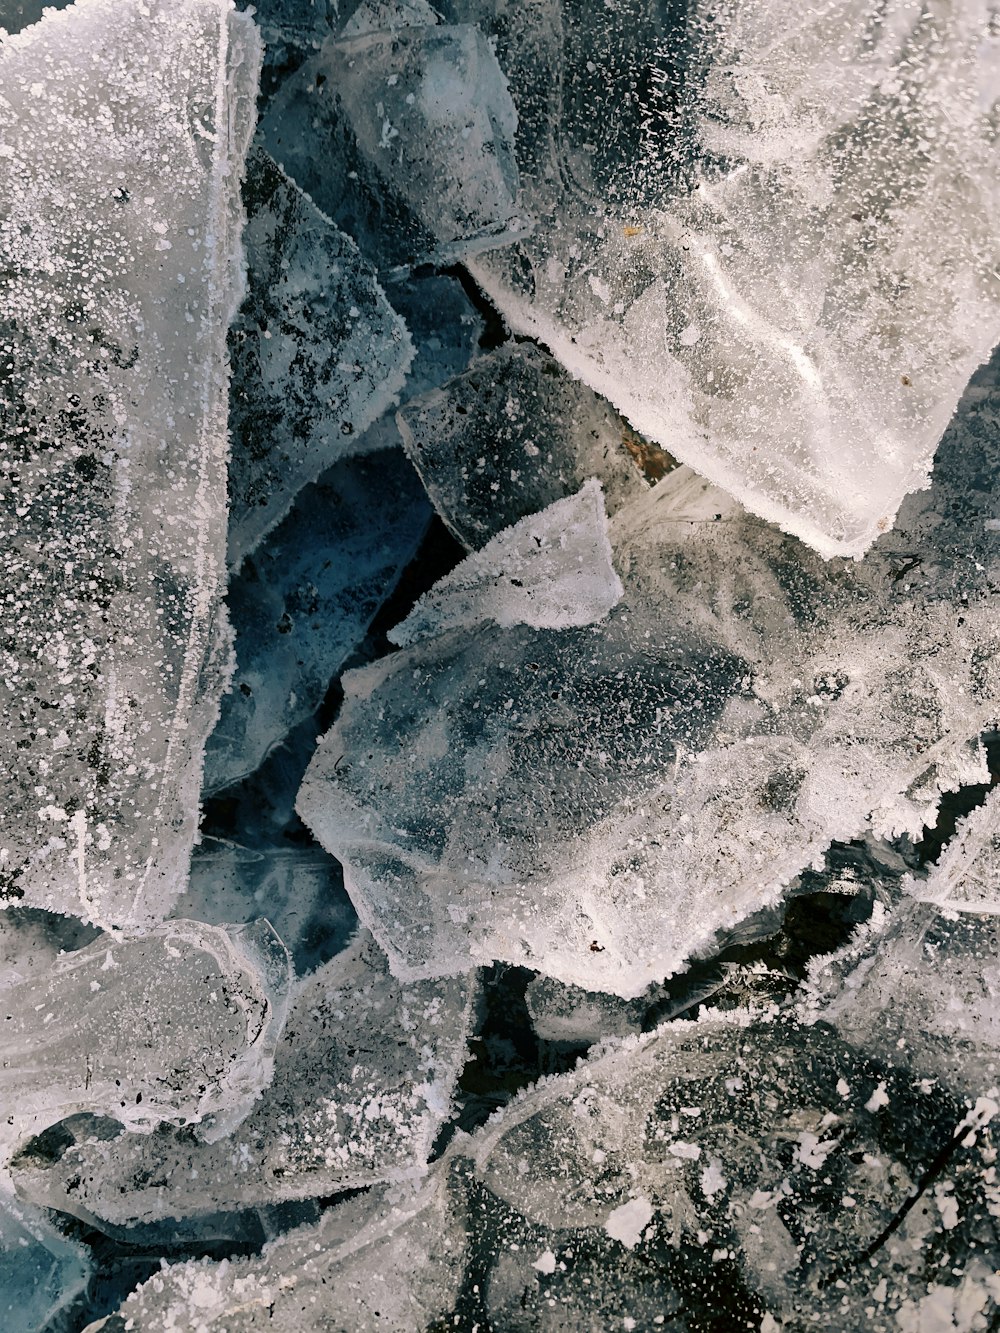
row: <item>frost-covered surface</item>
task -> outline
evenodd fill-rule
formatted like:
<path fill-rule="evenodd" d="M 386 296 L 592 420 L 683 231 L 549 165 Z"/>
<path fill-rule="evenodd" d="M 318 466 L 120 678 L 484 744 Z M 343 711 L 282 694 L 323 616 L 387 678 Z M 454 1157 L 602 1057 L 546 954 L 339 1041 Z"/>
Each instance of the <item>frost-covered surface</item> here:
<path fill-rule="evenodd" d="M 230 496 L 229 555 L 234 568 L 286 514 L 297 491 L 338 460 L 355 452 L 368 427 L 386 410 L 404 384 L 413 349 L 403 323 L 390 306 L 370 264 L 363 259 L 353 241 L 338 230 L 259 148 L 249 158 L 244 193 L 248 215 L 245 237 L 248 268 L 248 293 L 230 334 L 233 374 L 230 420 L 233 444 L 229 473 Z"/>
<path fill-rule="evenodd" d="M 24 1157 L 14 1168 L 20 1193 L 40 1204 L 67 1207 L 83 1219 L 117 1227 L 167 1218 L 184 1218 L 216 1210 L 222 1199 L 231 1208 L 334 1194 L 342 1190 L 420 1174 L 439 1128 L 451 1109 L 455 1081 L 465 1061 L 474 987 L 470 977 L 402 985 L 389 977 L 384 957 L 364 931 L 346 949 L 293 987 L 284 1031 L 274 1053 L 274 1078 L 238 1131 L 207 1144 L 180 1132 L 102 1138 L 85 1134 L 55 1162 Z"/>
<path fill-rule="evenodd" d="M 474 628 L 426 639 L 346 680 L 349 698 L 307 776 L 299 807 L 326 847 L 344 861 L 349 891 L 401 976 L 437 976 L 499 957 L 536 968 L 571 984 L 632 996 L 712 945 L 713 936 L 777 900 L 792 877 L 822 856 L 828 844 L 867 832 L 894 838 L 932 823 L 940 792 L 986 776 L 975 739 L 1000 709 L 993 590 L 999 570 L 992 480 L 998 464 L 995 366 L 979 376 L 941 447 L 934 486 L 908 500 L 897 526 L 862 563 L 822 560 L 681 467 L 611 522 L 611 541 L 625 597 L 599 629 Z"/>
<path fill-rule="evenodd" d="M 108 1115 L 137 1130 L 148 1130 L 162 1121 L 203 1125 L 202 1133 L 211 1139 L 229 1131 L 245 1117 L 261 1088 L 270 1081 L 275 1048 L 284 1021 L 290 976 L 287 952 L 266 923 L 227 931 L 198 922 L 176 920 L 133 937 L 100 936 L 84 948 L 58 958 L 43 974 L 31 976 L 0 991 L 5 1033 L 2 1083 L 6 1114 L 0 1142 L 7 1155 L 19 1141 L 80 1110 Z"/>
<path fill-rule="evenodd" d="M 239 171 L 252 124 L 260 45 L 252 23 L 218 0 L 146 5 L 82 0 L 0 46 L 0 317 L 3 333 L 2 588 L 5 610 L 0 678 L 5 697 L 0 786 L 3 809 L 2 887 L 6 899 L 83 916 L 107 927 L 161 919 L 181 889 L 195 829 L 201 752 L 228 672 L 227 633 L 221 603 L 225 565 L 227 326 L 241 295 Z"/>
<path fill-rule="evenodd" d="M 1000 338 L 1000 288 L 996 273 L 1000 188 L 996 144 L 997 67 L 995 21 L 990 4 L 968 0 L 934 10 L 897 0 L 876 8 L 851 0 L 808 6 L 776 0 L 692 6 L 679 24 L 674 6 L 655 0 L 612 0 L 603 5 L 542 4 L 511 8 L 494 0 L 449 0 L 448 16 L 481 21 L 492 34 L 521 120 L 531 127 L 517 144 L 523 202 L 537 220 L 532 236 L 516 248 L 473 261 L 473 271 L 518 331 L 538 336 L 571 371 L 611 399 L 635 427 L 825 555 L 860 554 L 892 524 L 903 495 L 925 484 L 935 446 L 970 375 Z"/>

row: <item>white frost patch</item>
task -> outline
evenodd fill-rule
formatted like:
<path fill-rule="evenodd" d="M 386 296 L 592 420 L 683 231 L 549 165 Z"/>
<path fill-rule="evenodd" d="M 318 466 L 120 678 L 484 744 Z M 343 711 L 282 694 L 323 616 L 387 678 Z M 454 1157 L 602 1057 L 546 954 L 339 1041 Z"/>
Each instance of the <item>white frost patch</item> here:
<path fill-rule="evenodd" d="M 608 1235 L 630 1249 L 638 1244 L 646 1227 L 652 1219 L 654 1212 L 652 1205 L 644 1196 L 638 1196 L 612 1211 L 609 1215 L 604 1228 Z"/>

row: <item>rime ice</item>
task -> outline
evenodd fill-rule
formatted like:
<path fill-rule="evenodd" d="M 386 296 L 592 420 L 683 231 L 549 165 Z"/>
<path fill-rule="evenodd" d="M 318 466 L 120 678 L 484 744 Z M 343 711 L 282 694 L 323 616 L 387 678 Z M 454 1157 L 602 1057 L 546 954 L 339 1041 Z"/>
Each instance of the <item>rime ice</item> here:
<path fill-rule="evenodd" d="M 0 752 L 0 794 L 3 804 L 3 889 L 7 899 L 82 915 L 108 927 L 162 918 L 181 889 L 194 832 L 201 752 L 227 672 L 228 645 L 222 607 L 227 443 L 225 330 L 241 295 L 239 174 L 253 115 L 260 46 L 251 22 L 216 0 L 194 0 L 178 5 L 84 1 L 5 42 L 0 50 L 0 222 L 3 395 L 2 461 L 5 630 L 0 666 L 6 720 Z"/>

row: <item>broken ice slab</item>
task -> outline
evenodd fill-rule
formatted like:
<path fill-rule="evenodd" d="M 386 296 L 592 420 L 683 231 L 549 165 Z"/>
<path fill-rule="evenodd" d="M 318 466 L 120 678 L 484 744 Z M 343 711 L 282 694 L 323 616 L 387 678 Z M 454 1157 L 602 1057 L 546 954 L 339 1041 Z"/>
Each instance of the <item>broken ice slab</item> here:
<path fill-rule="evenodd" d="M 318 1224 L 293 1230 L 265 1247 L 260 1257 L 219 1263 L 199 1262 L 170 1266 L 131 1294 L 116 1314 L 84 1331 L 129 1329 L 139 1333 L 171 1327 L 234 1333 L 266 1328 L 297 1333 L 353 1333 L 380 1327 L 398 1333 L 421 1333 L 436 1326 L 453 1308 L 462 1284 L 466 1245 L 466 1205 L 461 1177 L 438 1169 L 421 1186 L 373 1190 L 326 1210 Z"/>
<path fill-rule="evenodd" d="M 210 1330 L 265 1327 L 342 1329 L 375 1326 L 374 1311 L 392 1328 L 415 1330 L 431 1327 L 656 1329 L 673 1316 L 677 1327 L 798 1328 L 817 1323 L 849 1333 L 898 1333 L 921 1303 L 946 1300 L 992 1315 L 1000 1294 L 994 1271 L 1000 1252 L 991 1223 L 994 1139 L 988 1108 L 969 1109 L 941 1091 L 916 1089 L 909 1078 L 865 1056 L 826 1028 L 755 1019 L 745 1012 L 733 1018 L 671 1025 L 625 1043 L 525 1093 L 471 1138 L 458 1140 L 416 1193 L 382 1191 L 327 1210 L 321 1222 L 278 1240 L 257 1257 L 226 1264 L 170 1267 L 127 1299 L 118 1317 L 137 1330 L 182 1326 L 195 1314 Z"/>
<path fill-rule="evenodd" d="M 532 344 L 508 344 L 480 358 L 462 375 L 425 396 L 410 400 L 396 416 L 405 446 L 444 522 L 467 548 L 476 549 L 507 526 L 576 491 L 586 478 L 600 478 L 611 514 L 628 499 L 641 495 L 646 488 L 635 456 L 645 449 L 610 405 L 568 375 L 553 359 Z"/>
<path fill-rule="evenodd" d="M 274 1050 L 283 1023 L 289 978 L 288 954 L 265 921 L 228 931 L 201 923 L 177 920 L 132 937 L 104 935 L 77 952 L 60 956 L 49 969 L 0 991 L 5 1036 L 2 1087 L 6 1113 L 0 1139 L 6 1155 L 17 1142 L 78 1111 L 106 1114 L 133 1129 L 146 1130 L 163 1121 L 198 1125 L 209 1138 L 229 1131 L 244 1117 L 271 1076 Z"/>
<path fill-rule="evenodd" d="M 420 598 L 405 620 L 388 634 L 391 641 L 405 647 L 422 638 L 492 622 L 507 627 L 520 624 L 555 629 L 594 624 L 606 618 L 622 596 L 622 586 L 612 562 L 603 495 L 599 482 L 591 479 L 576 494 L 557 501 L 541 512 L 523 519 L 491 539 L 482 549 L 471 554 Z"/>
<path fill-rule="evenodd" d="M 97 928 L 84 924 L 76 918 L 63 916 L 32 908 L 9 907 L 0 911 L 0 991 L 32 976 L 44 974 L 62 953 L 80 949 L 102 933 Z"/>
<path fill-rule="evenodd" d="M 5 1185 L 0 1185 L 0 1317 L 5 1333 L 39 1333 L 54 1326 L 54 1322 L 85 1289 L 92 1275 L 92 1265 L 86 1248 L 62 1235 L 43 1212 L 15 1199 Z"/>
<path fill-rule="evenodd" d="M 810 1016 L 833 1024 L 848 1040 L 907 1066 L 916 1080 L 940 1081 L 956 1093 L 974 1098 L 987 1093 L 995 1097 L 1000 1077 L 1000 917 L 956 912 L 932 903 L 916 903 L 905 898 L 890 912 L 879 912 L 851 946 L 813 965 L 807 1008 Z"/>
<path fill-rule="evenodd" d="M 228 338 L 234 376 L 229 418 L 234 443 L 229 472 L 231 496 L 229 556 L 233 569 L 287 513 L 297 491 L 339 459 L 355 452 L 366 429 L 396 400 L 414 353 L 404 323 L 391 308 L 371 266 L 363 259 L 353 241 L 338 230 L 259 147 L 249 154 L 243 195 L 247 208 L 248 292 Z"/>
<path fill-rule="evenodd" d="M 3 569 L 0 580 L 6 611 L 0 666 L 6 723 L 0 745 L 0 801 L 4 809 L 0 880 L 5 899 L 84 917 L 108 928 L 163 918 L 181 889 L 195 832 L 202 749 L 229 669 L 222 598 L 225 558 L 227 369 L 225 331 L 241 295 L 239 176 L 251 127 L 260 50 L 253 23 L 221 0 L 83 1 L 5 41 L 0 49 L 0 313 L 4 378 L 0 410 Z"/>
<path fill-rule="evenodd" d="M 614 1037 L 623 1037 L 641 1032 L 648 1005 L 646 997 L 626 1002 L 618 997 L 562 984 L 549 977 L 537 976 L 526 986 L 525 1001 L 535 1035 L 543 1041 L 573 1045 L 589 1045 Z"/>
<path fill-rule="evenodd" d="M 226 1138 L 209 1144 L 196 1141 L 189 1132 L 165 1129 L 154 1135 L 122 1134 L 115 1138 L 81 1138 L 58 1158 L 33 1156 L 30 1143 L 13 1168 L 19 1192 L 39 1204 L 71 1212 L 98 1226 L 114 1228 L 284 1200 L 309 1198 L 422 1174 L 440 1126 L 450 1112 L 456 1081 L 465 1063 L 475 985 L 471 977 L 403 985 L 389 977 L 384 957 L 365 930 L 343 952 L 295 985 L 285 1029 L 274 1055 L 274 1080 L 241 1126 Z"/>
<path fill-rule="evenodd" d="M 342 461 L 300 492 L 289 515 L 244 562 L 229 584 L 228 605 L 236 639 L 236 670 L 222 702 L 220 718 L 206 745 L 203 790 L 211 792 L 234 783 L 255 770 L 269 751 L 319 707 L 332 680 L 360 641 L 424 537 L 433 513 L 416 475 L 400 449 Z"/>
<path fill-rule="evenodd" d="M 823 561 L 681 467 L 611 522 L 612 546 L 625 597 L 598 629 L 539 630 L 482 625 L 421 641 L 345 679 L 346 703 L 306 774 L 298 808 L 323 845 L 344 864 L 347 891 L 402 978 L 442 975 L 498 959 L 524 965 L 586 990 L 607 990 L 628 998 L 715 949 L 717 940 L 751 916 L 781 901 L 795 875 L 820 861 L 830 843 L 867 835 L 892 838 L 933 823 L 940 792 L 987 777 L 978 738 L 1000 707 L 999 639 L 990 594 L 1000 576 L 994 479 L 999 465 L 997 361 L 978 378 L 942 444 L 934 486 L 907 501 L 896 528 L 863 561 Z"/>
<path fill-rule="evenodd" d="M 332 219 L 355 238 L 367 256 L 386 269 L 422 261 L 447 262 L 485 248 L 507 243 L 527 230 L 516 206 L 518 180 L 513 148 L 516 116 L 492 47 L 476 26 L 440 25 L 370 33 L 344 40 L 331 40 L 283 85 L 261 124 L 261 140 L 270 153 Z"/>
<path fill-rule="evenodd" d="M 968 379 L 1000 337 L 997 219 L 1000 214 L 995 20 L 984 0 L 965 0 L 932 13 L 899 0 L 876 10 L 856 0 L 803 12 L 796 4 L 694 5 L 683 17 L 661 0 L 611 0 L 601 7 L 550 3 L 510 11 L 493 0 L 452 0 L 447 16 L 481 23 L 494 40 L 519 113 L 522 200 L 539 221 L 533 235 L 513 248 L 469 261 L 474 275 L 516 331 L 536 336 L 575 374 L 612 401 L 634 426 L 758 513 L 828 555 L 860 555 L 892 524 L 904 495 L 926 484 L 936 445 Z"/>

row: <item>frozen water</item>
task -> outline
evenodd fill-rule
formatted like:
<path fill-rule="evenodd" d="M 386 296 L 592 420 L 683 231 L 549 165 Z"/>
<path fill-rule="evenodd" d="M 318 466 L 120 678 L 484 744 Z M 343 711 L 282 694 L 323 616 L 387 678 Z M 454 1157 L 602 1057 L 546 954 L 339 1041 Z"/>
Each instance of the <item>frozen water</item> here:
<path fill-rule="evenodd" d="M 56 1161 L 32 1158 L 30 1147 L 14 1166 L 19 1191 L 39 1204 L 70 1211 L 97 1225 L 121 1226 L 285 1200 L 331 1195 L 343 1190 L 422 1174 L 439 1128 L 451 1109 L 455 1082 L 466 1060 L 474 986 L 472 977 L 401 985 L 388 976 L 385 959 L 364 930 L 341 954 L 295 984 L 284 1031 L 274 1054 L 274 1078 L 243 1124 L 226 1138 L 204 1144 L 185 1132 L 83 1138 Z"/>
<path fill-rule="evenodd" d="M 240 167 L 251 127 L 260 51 L 255 28 L 220 0 L 190 0 L 177 4 L 83 0 L 5 42 L 0 49 L 0 213 L 3 449 L 0 482 L 4 495 L 2 593 L 6 606 L 0 675 L 7 697 L 0 763 L 0 796 L 4 809 L 2 884 L 4 898 L 83 916 L 107 927 L 161 919 L 181 889 L 195 829 L 201 756 L 228 670 L 228 648 L 221 597 L 225 553 L 227 324 L 239 300 Z"/>
<path fill-rule="evenodd" d="M 0 990 L 5 1038 L 2 1083 L 6 1110 L 0 1140 L 7 1153 L 21 1140 L 74 1113 L 86 1111 L 115 1118 L 131 1129 L 146 1130 L 163 1121 L 200 1125 L 208 1139 L 226 1133 L 242 1120 L 271 1076 L 274 1050 L 284 1019 L 289 979 L 288 955 L 266 922 L 227 931 L 201 923 L 176 920 L 133 937 L 101 936 L 79 951 L 61 956 L 49 968 Z"/>
<path fill-rule="evenodd" d="M 495 0 L 450 0 L 448 17 L 480 22 L 494 38 L 519 116 L 518 157 L 524 206 L 539 219 L 531 237 L 512 249 L 472 260 L 473 272 L 517 331 L 538 336 L 572 372 L 612 400 L 633 425 L 765 517 L 806 540 L 824 555 L 859 555 L 892 524 L 903 496 L 925 483 L 936 445 L 969 377 L 1000 337 L 995 235 L 1000 196 L 995 130 L 998 89 L 995 29 L 990 4 L 969 0 L 933 12 L 900 0 L 876 9 L 853 0 L 806 9 L 794 4 L 695 6 L 684 12 L 661 0 L 610 0 L 600 7 L 551 3 L 512 8 Z"/>
<path fill-rule="evenodd" d="M 645 490 L 639 466 L 627 450 L 642 447 L 612 407 L 565 373 L 554 360 L 532 344 L 507 344 L 476 361 L 468 371 L 435 391 L 407 403 L 397 415 L 404 444 L 442 518 L 466 548 L 476 549 L 504 528 L 577 490 L 588 477 L 601 479 L 610 513 Z"/>
<path fill-rule="evenodd" d="M 203 786 L 209 793 L 254 772 L 271 748 L 319 707 L 330 683 L 360 641 L 425 534 L 432 513 L 415 474 L 399 450 L 341 462 L 299 493 L 291 512 L 244 563 L 229 585 L 228 603 L 236 639 L 236 668 L 229 692 L 223 697 L 220 719 L 206 746 Z"/>
<path fill-rule="evenodd" d="M 282 1328 L 437 1327 L 655 1329 L 668 1317 L 682 1327 L 799 1328 L 814 1320 L 847 1333 L 899 1333 L 912 1313 L 936 1300 L 993 1314 L 1000 1292 L 993 1270 L 999 1253 L 989 1218 L 996 1205 L 990 1109 L 981 1104 L 970 1112 L 943 1092 L 914 1088 L 908 1078 L 873 1061 L 829 1031 L 744 1014 L 666 1027 L 616 1048 L 524 1095 L 436 1165 L 420 1190 L 367 1196 L 330 1210 L 320 1223 L 275 1242 L 259 1259 L 171 1268 L 133 1294 L 120 1313 L 137 1331 L 196 1322 L 197 1328 Z M 971 1243 L 978 1254 L 951 1271 Z"/>
<path fill-rule="evenodd" d="M 516 115 L 492 48 L 478 28 L 470 25 L 436 25 L 329 40 L 280 90 L 261 124 L 261 141 L 277 161 L 335 222 L 355 237 L 364 253 L 385 268 L 427 260 L 442 262 L 509 241 L 526 230 L 516 206 L 518 179 L 513 149 Z"/>
<path fill-rule="evenodd" d="M 989 593 L 999 574 L 993 481 L 998 463 L 996 364 L 979 376 L 943 442 L 934 487 L 908 500 L 897 527 L 862 562 L 825 562 L 681 467 L 611 522 L 612 548 L 625 596 L 599 630 L 487 626 L 426 639 L 344 680 L 349 697 L 307 774 L 299 808 L 324 845 L 344 863 L 347 890 L 401 977 L 438 976 L 497 958 L 526 965 L 570 984 L 631 997 L 711 948 L 718 935 L 778 900 L 796 873 L 820 860 L 831 840 L 919 833 L 933 818 L 941 791 L 986 777 L 977 738 L 998 714 L 997 633 Z"/>
<path fill-rule="evenodd" d="M 390 632 L 390 639 L 401 646 L 455 629 L 469 630 L 490 620 L 501 626 L 528 625 L 538 628 L 563 628 L 593 624 L 606 618 L 622 596 L 622 586 L 612 563 L 601 484 L 592 479 L 575 495 L 559 500 L 538 514 L 523 519 L 491 539 L 480 551 L 472 553 L 419 600 L 404 622 Z"/>
<path fill-rule="evenodd" d="M 1000 789 L 993 788 L 982 806 L 972 812 L 962 823 L 956 835 L 948 845 L 938 865 L 925 880 L 911 881 L 909 887 L 916 897 L 934 902 L 949 911 L 979 912 L 1000 915 Z"/>
<path fill-rule="evenodd" d="M 59 1316 L 84 1289 L 91 1277 L 92 1266 L 85 1247 L 64 1237 L 43 1213 L 15 1199 L 0 1186 L 0 1315 L 5 1333 L 39 1333 L 52 1326 Z"/>
<path fill-rule="evenodd" d="M 398 396 L 414 353 L 404 324 L 390 306 L 371 266 L 362 258 L 357 249 L 281 171 L 265 152 L 255 148 L 249 156 L 244 193 L 249 217 L 245 234 L 249 270 L 247 295 L 229 337 L 234 380 L 230 415 L 233 449 L 229 472 L 231 495 L 229 555 L 234 568 L 286 514 L 297 491 L 339 459 L 356 452 L 361 436 Z"/>

